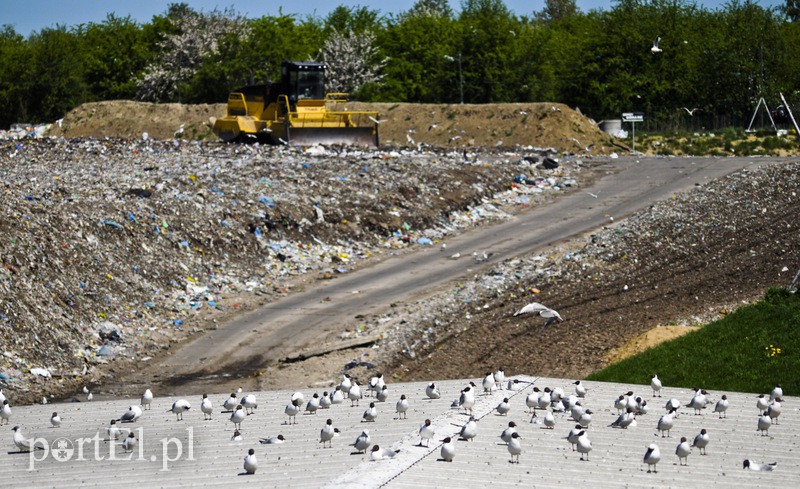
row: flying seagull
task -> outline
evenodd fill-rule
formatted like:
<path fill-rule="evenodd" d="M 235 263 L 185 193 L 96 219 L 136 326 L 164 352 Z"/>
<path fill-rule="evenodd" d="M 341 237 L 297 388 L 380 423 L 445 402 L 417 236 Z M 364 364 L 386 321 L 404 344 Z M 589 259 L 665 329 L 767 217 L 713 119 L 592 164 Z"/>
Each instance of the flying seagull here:
<path fill-rule="evenodd" d="M 700 110 L 699 108 L 694 108 L 690 109 L 686 107 L 683 107 L 684 110 L 691 116 L 693 116 L 695 111 Z"/>
<path fill-rule="evenodd" d="M 656 37 L 651 48 L 651 53 L 656 54 L 662 52 L 662 49 L 659 48 L 659 44 L 661 39 L 660 37 Z"/>
<path fill-rule="evenodd" d="M 559 321 L 564 321 L 558 312 L 548 307 L 536 302 L 534 302 L 525 306 L 513 314 L 516 316 L 526 314 L 533 314 L 537 313 L 543 317 L 548 318 L 545 324 L 545 326 L 549 325 L 557 319 Z"/>

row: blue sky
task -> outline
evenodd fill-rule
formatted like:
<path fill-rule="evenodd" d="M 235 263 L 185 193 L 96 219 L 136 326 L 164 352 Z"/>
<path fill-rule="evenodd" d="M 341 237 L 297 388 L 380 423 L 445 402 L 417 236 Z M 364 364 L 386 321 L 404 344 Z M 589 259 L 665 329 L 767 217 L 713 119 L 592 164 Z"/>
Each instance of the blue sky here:
<path fill-rule="evenodd" d="M 26 36 L 45 27 L 53 27 L 57 24 L 71 26 L 84 23 L 104 21 L 107 13 L 113 12 L 122 17 L 129 15 L 135 20 L 141 23 L 147 22 L 154 16 L 165 12 L 170 1 L 143 0 L 129 1 L 119 0 L 31 0 L 23 3 L 18 0 L 0 0 L 0 25 L 11 24 L 18 33 Z M 386 14 L 402 12 L 408 10 L 416 0 L 304 0 L 298 1 L 236 0 L 235 9 L 248 17 L 257 17 L 277 14 L 282 7 L 284 14 L 312 15 L 323 17 L 338 5 L 351 6 L 366 6 Z M 517 15 L 528 15 L 543 8 L 544 0 L 504 0 L 505 5 Z M 217 7 L 221 9 L 234 5 L 234 1 L 218 0 L 188 0 L 187 3 L 197 10 L 212 10 Z M 600 8 L 607 8 L 613 2 L 594 0 L 577 0 L 578 7 L 583 11 Z M 698 4 L 711 9 L 719 8 L 728 2 L 721 0 L 697 0 Z M 758 0 L 759 4 L 765 7 L 783 5 L 786 1 L 774 0 Z M 456 10 L 460 8 L 461 0 L 450 0 L 450 5 Z"/>

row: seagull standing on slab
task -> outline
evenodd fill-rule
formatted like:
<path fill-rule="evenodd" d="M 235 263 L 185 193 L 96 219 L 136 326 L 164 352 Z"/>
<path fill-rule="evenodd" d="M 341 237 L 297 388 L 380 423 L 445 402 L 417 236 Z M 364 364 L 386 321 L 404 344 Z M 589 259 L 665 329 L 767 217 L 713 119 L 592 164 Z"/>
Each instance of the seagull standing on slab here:
<path fill-rule="evenodd" d="M 688 442 L 686 437 L 681 437 L 680 443 L 676 446 L 676 452 L 675 452 L 679 459 L 679 465 L 688 465 L 688 455 L 691 454 L 691 447 Z"/>
<path fill-rule="evenodd" d="M 658 446 L 654 443 L 650 444 L 643 458 L 644 463 L 648 464 L 648 473 L 651 473 L 651 465 L 652 467 L 652 472 L 657 473 L 656 467 L 658 462 L 660 461 L 660 451 Z"/>
<path fill-rule="evenodd" d="M 446 437 L 443 441 L 441 448 L 440 453 L 442 460 L 448 462 L 452 462 L 454 458 L 455 454 L 455 447 L 450 437 Z"/>
<path fill-rule="evenodd" d="M 52 427 L 60 427 L 61 423 L 61 419 L 57 412 L 53 412 L 52 416 L 51 416 L 50 420 Z"/>
<path fill-rule="evenodd" d="M 371 451 L 370 455 L 371 461 L 377 461 L 394 458 L 398 454 L 400 450 L 393 450 L 386 448 L 382 448 L 378 445 L 374 445 Z"/>
<path fill-rule="evenodd" d="M 184 412 L 189 410 L 191 406 L 189 402 L 184 399 L 179 399 L 173 403 L 171 409 L 167 412 L 173 412 L 176 416 L 177 421 L 182 421 L 182 416 Z"/>
<path fill-rule="evenodd" d="M 441 395 L 439 390 L 432 381 L 426 388 L 426 394 L 429 399 L 440 399 Z"/>
<path fill-rule="evenodd" d="M 29 452 L 34 448 L 31 443 L 30 439 L 25 438 L 19 426 L 15 426 L 12 430 L 14 431 L 13 440 L 14 443 L 19 450 L 23 452 Z"/>
<path fill-rule="evenodd" d="M 247 455 L 244 458 L 244 462 L 243 467 L 247 475 L 248 474 L 254 474 L 257 469 L 257 461 L 254 449 L 250 448 Z"/>
<path fill-rule="evenodd" d="M 241 403 L 247 415 L 254 414 L 254 411 L 257 407 L 257 397 L 253 394 L 249 394 L 242 397 Z"/>
<path fill-rule="evenodd" d="M 519 315 L 528 314 L 538 314 L 542 317 L 547 318 L 545 325 L 546 326 L 557 320 L 564 321 L 558 312 L 537 302 L 533 302 L 523 307 L 514 313 L 515 317 Z"/>
<path fill-rule="evenodd" d="M 518 432 L 512 433 L 510 441 L 507 444 L 507 448 L 511 456 L 510 463 L 519 463 L 519 456 L 522 452 L 521 442 L 519 441 L 521 438 Z"/>
<path fill-rule="evenodd" d="M 5 398 L 2 402 L 2 408 L 0 408 L 0 425 L 9 424 L 9 420 L 12 414 L 11 407 L 8 402 Z"/>
<path fill-rule="evenodd" d="M 419 446 L 422 446 L 422 440 L 425 440 L 426 444 L 425 447 L 429 446 L 429 441 L 434 435 L 434 429 L 431 425 L 431 419 L 426 419 L 419 429 L 419 433 L 420 439 Z"/>
<path fill-rule="evenodd" d="M 150 389 L 148 387 L 142 395 L 140 404 L 141 404 L 143 410 L 149 410 L 153 399 L 153 395 Z"/>
<path fill-rule="evenodd" d="M 700 450 L 700 455 L 706 455 L 706 448 L 710 441 L 710 437 L 707 433 L 706 429 L 701 429 L 701 432 L 695 437 L 691 446 L 696 447 Z"/>
<path fill-rule="evenodd" d="M 332 425 L 332 420 L 327 418 L 326 425 L 320 430 L 320 443 L 322 443 L 324 449 L 327 442 L 329 448 L 332 448 L 332 440 L 335 435 L 335 429 Z"/>
<path fill-rule="evenodd" d="M 238 405 L 232 413 L 230 417 L 230 421 L 234 424 L 234 428 L 241 431 L 241 422 L 246 418 L 246 414 L 243 409 L 241 405 Z"/>
<path fill-rule="evenodd" d="M 204 415 L 204 420 L 210 420 L 213 412 L 213 406 L 210 399 L 204 392 L 200 408 Z"/>
<path fill-rule="evenodd" d="M 407 411 L 409 408 L 409 403 L 405 395 L 403 394 L 396 404 L 396 412 L 398 415 L 398 419 L 407 419 Z"/>
<path fill-rule="evenodd" d="M 653 397 L 661 397 L 662 382 L 660 380 L 656 374 L 652 374 L 651 381 L 650 385 L 653 391 Z"/>
<path fill-rule="evenodd" d="M 138 406 L 132 405 L 126 412 L 122 414 L 118 420 L 124 422 L 135 422 L 142 414 L 142 409 Z"/>
<path fill-rule="evenodd" d="M 357 438 L 353 445 L 359 453 L 366 453 L 366 449 L 371 445 L 371 439 L 369 433 L 369 431 L 365 429 Z"/>
<path fill-rule="evenodd" d="M 781 385 L 782 384 L 776 384 L 775 388 L 771 391 L 770 396 L 770 401 L 771 401 L 777 398 L 783 397 L 783 391 Z"/>
<path fill-rule="evenodd" d="M 581 455 L 581 460 L 584 460 L 583 455 L 586 454 L 586 461 L 590 460 L 589 459 L 589 453 L 592 449 L 592 445 L 586 434 L 586 431 L 582 431 L 578 434 L 577 443 L 577 450 Z"/>
<path fill-rule="evenodd" d="M 119 440 L 122 436 L 122 432 L 116 425 L 116 420 L 112 419 L 109 425 L 106 430 L 109 437 L 109 441 L 111 442 Z"/>
<path fill-rule="evenodd" d="M 722 395 L 720 399 L 717 402 L 713 411 L 719 413 L 719 418 L 727 417 L 726 412 L 729 406 L 729 403 L 726 395 Z"/>

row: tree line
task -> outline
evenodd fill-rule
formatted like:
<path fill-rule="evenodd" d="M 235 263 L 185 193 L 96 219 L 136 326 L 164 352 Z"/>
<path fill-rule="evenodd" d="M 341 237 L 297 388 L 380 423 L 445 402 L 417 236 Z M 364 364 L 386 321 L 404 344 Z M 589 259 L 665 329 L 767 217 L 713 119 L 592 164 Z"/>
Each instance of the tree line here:
<path fill-rule="evenodd" d="M 183 2 L 174 4 L 145 24 L 109 13 L 103 22 L 41 29 L 26 38 L 7 25 L 0 28 L 0 128 L 16 122 L 50 122 L 84 102 L 119 99 L 135 99 L 161 102 L 224 103 L 230 90 L 244 85 L 278 79 L 281 60 L 323 60 L 335 68 L 335 85 L 362 101 L 442 103 L 563 102 L 596 119 L 619 118 L 620 112 L 637 111 L 646 113 L 651 129 L 683 126 L 688 118 L 715 127 L 746 123 L 762 95 L 771 108 L 779 104 L 779 92 L 791 100 L 800 99 L 800 1 L 788 0 L 781 8 L 766 8 L 751 0 L 732 0 L 714 11 L 685 0 L 617 0 L 606 10 L 579 11 L 574 0 L 546 0 L 543 10 L 525 15 L 513 14 L 501 0 L 461 0 L 461 11 L 453 11 L 446 0 L 418 0 L 410 10 L 388 16 L 367 7 L 338 7 L 325 17 L 284 14 L 247 19 L 233 10 L 196 11 Z"/>

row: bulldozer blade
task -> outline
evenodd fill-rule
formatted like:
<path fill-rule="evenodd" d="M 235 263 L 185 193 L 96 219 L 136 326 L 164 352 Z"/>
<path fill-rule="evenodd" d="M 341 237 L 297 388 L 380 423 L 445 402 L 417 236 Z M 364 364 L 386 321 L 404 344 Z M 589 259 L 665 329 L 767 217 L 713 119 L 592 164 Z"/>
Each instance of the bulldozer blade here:
<path fill-rule="evenodd" d="M 308 146 L 316 144 L 328 145 L 331 144 L 343 144 L 361 146 L 379 147 L 379 136 L 377 128 L 369 127 L 341 128 L 301 128 L 293 127 L 288 132 L 287 142 L 292 145 L 303 146 Z"/>

